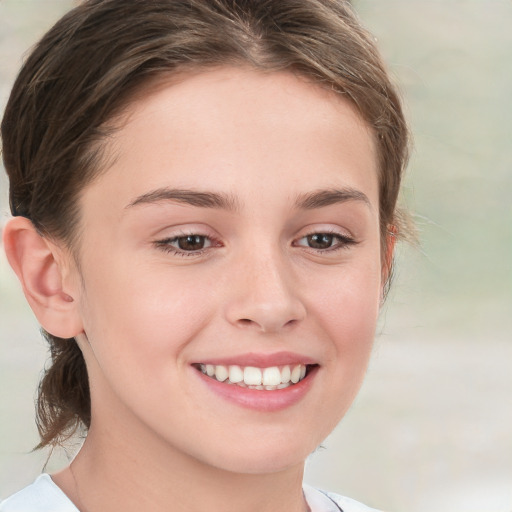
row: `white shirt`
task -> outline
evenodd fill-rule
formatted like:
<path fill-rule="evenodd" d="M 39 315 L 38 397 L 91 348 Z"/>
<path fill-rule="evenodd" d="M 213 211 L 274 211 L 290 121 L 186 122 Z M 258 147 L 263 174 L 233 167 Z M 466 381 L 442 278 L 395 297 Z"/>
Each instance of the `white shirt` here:
<path fill-rule="evenodd" d="M 0 512 L 80 512 L 77 508 L 54 482 L 48 474 L 41 474 L 34 483 L 8 498 L 0 503 Z M 303 489 L 305 498 L 312 512 L 358 512 L 378 512 L 350 499 L 331 493 L 324 493 L 312 487 L 304 485 Z"/>

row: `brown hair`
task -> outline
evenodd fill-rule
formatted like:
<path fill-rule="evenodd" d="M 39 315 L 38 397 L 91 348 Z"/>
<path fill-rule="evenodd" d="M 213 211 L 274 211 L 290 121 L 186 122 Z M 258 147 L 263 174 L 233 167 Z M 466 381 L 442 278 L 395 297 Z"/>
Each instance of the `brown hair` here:
<path fill-rule="evenodd" d="M 379 160 L 381 239 L 385 242 L 389 225 L 400 229 L 396 204 L 402 175 L 407 159 L 408 133 L 398 94 L 388 77 L 372 38 L 360 25 L 348 2 L 340 0 L 87 0 L 69 12 L 43 37 L 25 63 L 14 85 L 2 122 L 3 160 L 10 179 L 10 204 L 13 215 L 26 216 L 42 234 L 61 241 L 72 247 L 79 236 L 80 216 L 77 206 L 77 194 L 106 167 L 101 157 L 112 120 L 121 113 L 135 93 L 155 77 L 175 71 L 227 64 L 245 64 L 264 71 L 292 70 L 349 99 L 374 132 Z M 66 340 L 44 333 L 50 345 L 52 363 L 41 380 L 38 401 L 38 426 L 41 438 L 40 447 L 60 443 L 80 427 L 90 426 L 90 398 L 86 366 L 75 340 Z"/>

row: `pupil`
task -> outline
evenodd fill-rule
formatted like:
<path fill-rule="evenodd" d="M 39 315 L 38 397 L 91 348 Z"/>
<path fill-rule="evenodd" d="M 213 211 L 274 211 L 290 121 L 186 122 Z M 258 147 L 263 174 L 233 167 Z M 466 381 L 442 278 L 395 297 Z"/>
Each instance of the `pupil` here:
<path fill-rule="evenodd" d="M 323 249 L 328 248 L 332 246 L 333 239 L 333 235 L 325 234 L 316 234 L 308 236 L 308 243 L 310 247 L 319 249 Z"/>
<path fill-rule="evenodd" d="M 196 235 L 187 235 L 189 236 L 179 237 L 178 241 L 179 249 L 191 251 L 194 250 L 199 250 L 203 248 L 205 243 L 204 236 Z"/>

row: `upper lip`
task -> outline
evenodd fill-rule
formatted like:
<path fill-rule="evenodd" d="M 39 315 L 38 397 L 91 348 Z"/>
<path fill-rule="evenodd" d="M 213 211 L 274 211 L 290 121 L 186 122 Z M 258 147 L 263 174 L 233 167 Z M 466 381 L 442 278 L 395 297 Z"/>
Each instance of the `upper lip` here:
<path fill-rule="evenodd" d="M 195 361 L 195 364 L 201 364 L 222 365 L 227 366 L 236 365 L 245 367 L 249 366 L 263 368 L 277 366 L 300 364 L 304 364 L 309 365 L 318 364 L 318 362 L 307 356 L 291 352 L 282 351 L 280 352 L 266 354 L 258 353 L 248 353 L 226 357 L 216 358 L 208 358 L 199 361 Z"/>

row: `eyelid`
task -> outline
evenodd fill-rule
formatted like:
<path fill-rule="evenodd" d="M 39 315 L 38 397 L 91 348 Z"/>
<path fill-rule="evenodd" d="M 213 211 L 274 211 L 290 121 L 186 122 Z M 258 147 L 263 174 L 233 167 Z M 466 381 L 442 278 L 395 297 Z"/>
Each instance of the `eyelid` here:
<path fill-rule="evenodd" d="M 180 256 L 198 256 L 208 251 L 213 248 L 222 246 L 222 244 L 219 237 L 211 233 L 209 228 L 202 227 L 188 226 L 183 228 L 179 227 L 172 230 L 169 229 L 169 234 L 154 237 L 152 243 L 157 249 Z M 179 239 L 187 236 L 198 236 L 206 239 L 210 241 L 210 245 L 200 249 L 187 251 L 171 245 Z"/>
<path fill-rule="evenodd" d="M 331 227 L 326 227 L 318 226 L 310 229 L 293 240 L 292 245 L 299 247 L 303 247 L 308 250 L 318 253 L 326 253 L 348 248 L 359 243 L 353 235 L 342 231 L 342 230 Z M 298 242 L 311 236 L 321 234 L 328 235 L 338 239 L 338 242 L 332 246 L 324 249 L 321 249 L 300 244 Z"/>

